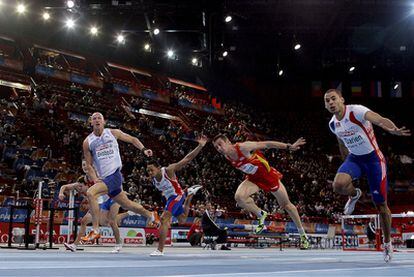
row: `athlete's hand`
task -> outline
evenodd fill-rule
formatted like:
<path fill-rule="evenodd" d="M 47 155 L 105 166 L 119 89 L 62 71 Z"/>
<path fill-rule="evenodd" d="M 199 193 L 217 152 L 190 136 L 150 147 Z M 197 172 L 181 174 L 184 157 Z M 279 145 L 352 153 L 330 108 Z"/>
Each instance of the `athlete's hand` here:
<path fill-rule="evenodd" d="M 294 143 L 290 146 L 290 150 L 291 150 L 295 151 L 300 149 L 300 147 L 306 144 L 306 140 L 302 137 L 300 138 Z"/>
<path fill-rule="evenodd" d="M 398 127 L 392 128 L 385 128 L 388 132 L 394 135 L 399 136 L 411 136 L 411 131 L 404 126 L 401 128 L 396 128 Z"/>
<path fill-rule="evenodd" d="M 154 154 L 153 153 L 151 149 L 147 149 L 143 152 L 144 154 L 144 155 L 148 156 L 146 157 L 150 157 Z"/>
<path fill-rule="evenodd" d="M 63 193 L 59 193 L 58 197 L 59 199 L 59 200 L 63 201 L 65 199 L 65 195 Z"/>
<path fill-rule="evenodd" d="M 206 136 L 202 135 L 198 137 L 197 136 L 196 140 L 199 144 L 200 146 L 204 147 L 208 141 L 208 138 Z"/>

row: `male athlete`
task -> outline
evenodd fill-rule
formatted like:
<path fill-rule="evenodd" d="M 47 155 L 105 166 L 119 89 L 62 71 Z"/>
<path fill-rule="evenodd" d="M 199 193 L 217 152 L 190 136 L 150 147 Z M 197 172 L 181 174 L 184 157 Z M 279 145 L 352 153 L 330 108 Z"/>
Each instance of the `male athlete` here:
<path fill-rule="evenodd" d="M 112 228 L 116 240 L 116 244 L 113 253 L 117 253 L 121 251 L 122 245 L 118 224 L 118 220 L 117 216 L 119 211 L 119 204 L 116 203 L 106 195 L 101 195 L 98 200 L 100 207 L 100 214 L 99 223 L 102 225 L 108 225 Z M 86 173 L 86 161 L 82 159 L 82 168 L 85 175 L 78 178 L 77 182 L 65 185 L 60 188 L 59 195 L 59 200 L 64 200 L 67 193 L 71 191 L 76 191 L 85 196 L 86 198 L 86 193 L 89 187 L 93 185 L 94 183 L 90 181 Z M 91 223 L 92 219 L 91 215 L 88 211 L 82 218 L 79 233 L 77 235 L 75 240 L 72 244 L 64 243 L 65 247 L 73 252 L 77 250 L 77 246 L 80 242 L 82 238 L 85 234 L 87 224 Z"/>
<path fill-rule="evenodd" d="M 340 90 L 330 89 L 324 95 L 325 108 L 333 115 L 329 123 L 329 128 L 337 137 L 339 143 L 341 154 L 346 158 L 343 164 L 339 167 L 333 183 L 333 189 L 336 193 L 349 196 L 349 199 L 344 208 L 344 214 L 348 215 L 352 214 L 356 204 L 362 193 L 360 189 L 353 186 L 352 181 L 359 178 L 363 175 L 367 175 L 369 185 L 373 200 L 380 214 L 384 246 L 384 258 L 385 262 L 391 261 L 393 253 L 393 248 L 391 242 L 391 212 L 388 207 L 387 202 L 387 192 L 388 188 L 385 159 L 377 144 L 372 124 L 379 126 L 393 135 L 402 136 L 411 136 L 410 131 L 404 127 L 399 128 L 390 120 L 380 115 L 361 105 L 345 105 L 345 101 Z"/>
<path fill-rule="evenodd" d="M 160 191 L 161 191 L 166 200 L 166 205 L 161 217 L 161 222 L 158 249 L 149 255 L 152 256 L 160 256 L 164 255 L 164 249 L 166 237 L 169 229 L 172 217 L 173 216 L 177 217 L 180 224 L 184 224 L 188 216 L 191 200 L 193 196 L 201 187 L 200 185 L 191 186 L 187 191 L 187 195 L 185 194 L 180 185 L 176 176 L 176 172 L 181 170 L 197 156 L 205 145 L 207 141 L 206 137 L 202 136 L 197 139 L 198 146 L 189 153 L 181 160 L 179 162 L 170 164 L 166 167 L 161 167 L 156 160 L 147 162 L 147 170 L 148 174 L 152 179 L 154 186 Z"/>
<path fill-rule="evenodd" d="M 219 134 L 213 140 L 213 144 L 217 151 L 226 157 L 226 158 L 233 166 L 246 174 L 245 179 L 239 186 L 235 194 L 235 200 L 240 207 L 255 214 L 259 219 L 258 225 L 255 231 L 257 234 L 262 232 L 265 226 L 265 219 L 267 216 L 267 212 L 260 209 L 254 202 L 251 196 L 256 193 L 261 189 L 266 192 L 271 192 L 277 200 L 279 205 L 286 210 L 296 225 L 300 236 L 301 244 L 301 248 L 305 249 L 309 248 L 309 243 L 296 208 L 290 201 L 286 190 L 281 181 L 283 175 L 274 168 L 270 166 L 266 159 L 259 150 L 275 148 L 296 151 L 307 142 L 303 138 L 299 138 L 296 142 L 292 144 L 275 141 L 248 141 L 234 144 L 223 134 Z"/>
<path fill-rule="evenodd" d="M 83 141 L 83 151 L 86 162 L 87 171 L 92 180 L 95 184 L 88 189 L 87 193 L 92 219 L 93 230 L 88 234 L 87 239 L 90 241 L 99 236 L 99 205 L 96 198 L 101 195 L 108 194 L 116 203 L 120 204 L 123 209 L 128 210 L 147 217 L 150 221 L 155 222 L 154 214 L 147 210 L 141 205 L 128 199 L 122 187 L 123 178 L 121 174 L 122 163 L 117 140 L 120 140 L 132 144 L 143 152 L 147 156 L 152 156 L 152 151 L 144 147 L 139 139 L 125 133 L 118 129 L 114 129 L 104 128 L 105 122 L 103 115 L 98 112 L 94 112 L 91 117 L 91 124 L 93 128 L 93 132 Z"/>

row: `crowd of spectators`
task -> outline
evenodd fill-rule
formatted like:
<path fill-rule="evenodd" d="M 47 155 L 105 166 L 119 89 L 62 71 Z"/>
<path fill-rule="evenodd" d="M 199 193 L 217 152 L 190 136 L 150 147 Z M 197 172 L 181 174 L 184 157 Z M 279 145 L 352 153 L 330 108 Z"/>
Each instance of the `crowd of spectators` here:
<path fill-rule="evenodd" d="M 333 193 L 331 184 L 340 160 L 335 144 L 336 140 L 327 128 L 328 116 L 316 111 L 265 111 L 237 102 L 226 103 L 223 115 L 214 115 L 177 107 L 191 124 L 183 126 L 182 122 L 137 113 L 137 109 L 155 104 L 149 101 L 130 96 L 121 96 L 113 92 L 86 88 L 73 84 L 61 83 L 42 78 L 38 78 L 36 87 L 30 92 L 19 91 L 17 96 L 0 100 L 0 124 L 1 150 L 12 147 L 16 152 L 3 156 L 0 179 L 3 193 L 24 195 L 32 197 L 35 190 L 34 180 L 29 178 L 32 171 L 48 177 L 58 184 L 73 182 L 81 173 L 80 167 L 82 154 L 81 149 L 82 142 L 91 130 L 87 122 L 88 116 L 94 111 L 101 111 L 108 121 L 109 127 L 115 127 L 139 138 L 148 148 L 152 148 L 157 159 L 164 165 L 177 161 L 186 155 L 196 145 L 192 140 L 201 133 L 211 138 L 220 133 L 226 133 L 232 141 L 271 139 L 291 143 L 301 136 L 307 138 L 307 145 L 297 152 L 290 152 L 283 150 L 266 150 L 264 154 L 273 166 L 277 168 L 284 176 L 283 180 L 292 201 L 297 207 L 302 218 L 317 217 L 335 219 L 342 210 L 345 199 Z M 215 205 L 216 216 L 223 217 L 232 212 L 239 211 L 233 198 L 234 193 L 243 176 L 218 154 L 210 143 L 191 164 L 179 173 L 179 180 L 183 187 L 199 184 L 205 188 L 206 193 L 196 196 L 191 214 L 196 215 L 208 192 L 209 198 Z M 145 171 L 145 157 L 131 145 L 120 144 L 123 162 L 124 188 L 129 194 L 130 198 L 154 209 L 163 208 L 163 200 L 160 193 L 153 187 Z M 254 196 L 255 200 L 260 207 L 271 212 L 274 218 L 286 220 L 287 214 L 280 208 L 274 196 L 261 192 Z M 400 153 L 394 153 L 390 143 L 385 152 L 390 164 L 391 176 L 412 176 L 413 172 L 401 165 Z M 23 158 L 30 162 L 16 167 L 16 161 Z M 414 151 L 410 149 L 404 154 L 411 158 Z M 365 206 L 370 206 L 368 197 L 365 198 Z M 179 98 L 185 94 L 176 94 Z"/>

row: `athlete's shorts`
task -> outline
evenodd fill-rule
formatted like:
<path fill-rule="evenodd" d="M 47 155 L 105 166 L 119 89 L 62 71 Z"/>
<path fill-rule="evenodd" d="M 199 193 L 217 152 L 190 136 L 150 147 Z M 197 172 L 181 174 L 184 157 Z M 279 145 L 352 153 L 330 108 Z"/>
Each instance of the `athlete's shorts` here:
<path fill-rule="evenodd" d="M 121 193 L 122 189 L 122 186 L 123 178 L 119 168 L 114 173 L 104 178 L 103 181 L 107 187 L 108 189 L 108 194 L 110 197 L 114 197 Z"/>
<path fill-rule="evenodd" d="M 353 180 L 359 179 L 362 175 L 366 175 L 367 177 L 370 190 L 374 203 L 384 203 L 387 199 L 388 184 L 387 179 L 387 172 L 385 159 L 380 151 L 378 153 L 374 151 L 370 153 L 365 155 L 359 155 L 349 154 L 344 162 L 338 170 L 338 173 L 345 173 L 350 175 Z"/>
<path fill-rule="evenodd" d="M 170 198 L 168 198 L 164 211 L 169 211 L 172 215 L 176 217 L 184 213 L 183 202 L 184 204 L 185 198 L 186 198 L 184 194 L 180 195 L 171 196 Z"/>
<path fill-rule="evenodd" d="M 283 175 L 274 168 L 272 166 L 270 172 L 268 172 L 264 169 L 262 169 L 254 174 L 252 175 L 246 175 L 245 179 L 246 179 L 255 184 L 261 189 L 265 192 L 274 192 L 278 190 L 280 186 L 280 181 L 283 177 Z"/>
<path fill-rule="evenodd" d="M 110 211 L 111 206 L 116 203 L 112 198 L 109 198 L 109 199 L 99 205 L 100 209 L 101 210 L 106 211 Z"/>

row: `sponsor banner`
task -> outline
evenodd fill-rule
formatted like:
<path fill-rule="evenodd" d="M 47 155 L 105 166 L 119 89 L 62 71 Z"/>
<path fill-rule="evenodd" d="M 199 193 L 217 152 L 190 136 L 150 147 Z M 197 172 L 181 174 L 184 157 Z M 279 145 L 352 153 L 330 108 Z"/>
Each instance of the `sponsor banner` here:
<path fill-rule="evenodd" d="M 21 61 L 14 60 L 6 58 L 2 58 L 1 56 L 0 61 L 0 66 L 5 67 L 19 71 L 22 71 L 23 69 L 23 62 Z"/>
<path fill-rule="evenodd" d="M 124 227 L 146 227 L 147 220 L 146 217 L 139 215 L 130 215 L 128 216 L 122 220 L 119 226 Z"/>
<path fill-rule="evenodd" d="M 194 104 L 188 100 L 186 99 L 178 99 L 178 105 L 182 106 L 183 107 L 194 109 L 201 111 L 203 111 L 209 113 L 220 114 L 224 114 L 224 112 L 223 110 L 219 110 L 209 105 L 198 105 Z"/>
<path fill-rule="evenodd" d="M 172 229 L 171 232 L 171 240 L 174 242 L 180 242 L 187 241 L 187 235 L 189 231 L 189 229 Z"/>
<path fill-rule="evenodd" d="M 94 78 L 75 73 L 71 73 L 59 70 L 57 70 L 51 67 L 40 65 L 36 65 L 35 70 L 36 74 L 47 76 L 54 78 L 72 82 L 99 88 L 103 88 L 103 81 L 97 78 Z"/>
<path fill-rule="evenodd" d="M 25 222 L 26 219 L 27 211 L 26 209 L 15 209 L 13 212 L 13 223 L 21 223 Z M 0 222 L 9 222 L 10 218 L 10 208 L 8 207 L 3 207 L 1 208 L 0 209 Z M 4 225 L 2 224 L 0 224 L 0 225 Z"/>
<path fill-rule="evenodd" d="M 352 235 L 346 235 L 345 238 L 345 246 L 348 247 L 358 247 L 359 243 L 358 236 Z M 335 246 L 342 246 L 343 238 L 341 235 L 336 235 L 334 239 L 333 244 Z"/>

